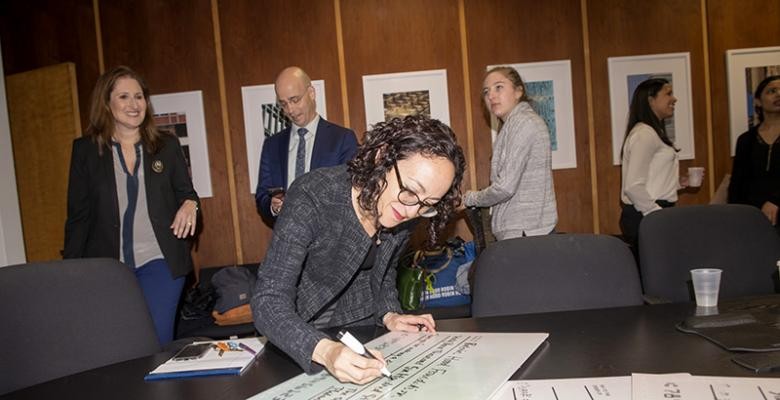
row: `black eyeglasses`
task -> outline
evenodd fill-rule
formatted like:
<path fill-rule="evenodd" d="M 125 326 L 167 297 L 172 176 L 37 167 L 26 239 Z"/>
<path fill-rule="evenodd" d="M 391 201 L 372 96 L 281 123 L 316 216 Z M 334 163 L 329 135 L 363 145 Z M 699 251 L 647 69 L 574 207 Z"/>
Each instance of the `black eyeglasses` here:
<path fill-rule="evenodd" d="M 435 207 L 437 203 L 431 203 L 420 199 L 416 193 L 408 189 L 403 185 L 399 170 L 396 162 L 394 160 L 394 168 L 398 183 L 400 189 L 397 198 L 399 202 L 406 206 L 411 206 L 420 205 L 417 211 L 417 215 L 424 218 L 430 218 L 436 216 L 438 212 Z"/>

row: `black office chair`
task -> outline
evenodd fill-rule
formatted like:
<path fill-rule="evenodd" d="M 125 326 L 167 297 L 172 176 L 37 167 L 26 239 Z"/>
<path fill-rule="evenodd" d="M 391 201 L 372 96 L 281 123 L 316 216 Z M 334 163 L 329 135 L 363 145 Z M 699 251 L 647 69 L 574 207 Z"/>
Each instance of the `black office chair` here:
<path fill-rule="evenodd" d="M 25 264 L 0 268 L 0 311 L 4 325 L 0 333 L 0 394 L 78 372 L 159 352 L 160 348 L 156 333 L 141 290 L 133 273 L 128 267 L 113 259 L 73 259 L 69 260 Z"/>
<path fill-rule="evenodd" d="M 588 234 L 554 234 L 543 236 L 519 238 L 499 241 L 490 246 L 477 258 L 473 293 L 472 316 L 478 317 L 626 306 L 643 304 L 637 268 L 631 253 L 626 244 L 612 236 Z"/>
<path fill-rule="evenodd" d="M 754 206 L 733 205 L 702 205 L 668 208 L 654 212 L 645 217 L 640 225 L 639 236 L 639 259 L 645 294 L 651 297 L 674 302 L 690 301 L 695 299 L 692 288 L 690 270 L 696 268 L 718 268 L 723 270 L 719 295 L 721 299 L 774 293 L 777 274 L 777 262 L 780 258 L 780 238 L 763 213 Z"/>

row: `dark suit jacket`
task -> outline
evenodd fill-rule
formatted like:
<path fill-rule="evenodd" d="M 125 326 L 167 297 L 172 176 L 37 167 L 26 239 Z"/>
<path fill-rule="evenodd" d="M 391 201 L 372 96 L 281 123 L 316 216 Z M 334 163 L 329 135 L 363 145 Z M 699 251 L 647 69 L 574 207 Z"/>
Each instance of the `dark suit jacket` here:
<path fill-rule="evenodd" d="M 251 304 L 255 327 L 275 345 L 289 355 L 307 372 L 319 370 L 319 366 L 310 360 L 316 343 L 327 336 L 310 324 L 329 304 L 336 304 L 328 326 L 341 326 L 356 323 L 382 325 L 382 317 L 388 312 L 401 312 L 396 285 L 396 266 L 401 253 L 408 242 L 413 223 L 406 223 L 380 236 L 382 242 L 378 247 L 373 267 L 368 273 L 368 279 L 355 278 L 372 242 L 359 221 L 351 202 L 351 181 L 344 165 L 313 171 L 295 180 L 288 193 L 265 258 L 259 269 Z"/>
<path fill-rule="evenodd" d="M 258 211 L 272 223 L 277 219 L 270 212 L 271 198 L 268 189 L 279 187 L 287 188 L 288 184 L 287 172 L 288 168 L 288 150 L 291 131 L 291 126 L 268 138 L 264 142 L 261 155 L 257 186 L 255 194 Z M 317 128 L 310 166 L 310 170 L 343 164 L 353 158 L 357 149 L 357 140 L 353 131 L 328 122 L 324 118 L 320 118 Z"/>
<path fill-rule="evenodd" d="M 120 255 L 120 219 L 113 156 L 113 152 L 106 148 L 99 157 L 97 144 L 89 137 L 74 139 L 71 161 L 68 190 L 68 209 L 65 231 L 64 258 L 108 257 L 118 259 Z M 186 275 L 192 268 L 189 239 L 176 239 L 170 227 L 177 211 L 183 202 L 188 199 L 200 202 L 193 187 L 183 153 L 177 137 L 162 133 L 162 144 L 157 154 L 144 153 L 143 163 L 147 205 L 152 226 L 158 243 L 174 277 Z M 161 172 L 153 171 L 151 164 L 159 160 L 163 167 Z"/>

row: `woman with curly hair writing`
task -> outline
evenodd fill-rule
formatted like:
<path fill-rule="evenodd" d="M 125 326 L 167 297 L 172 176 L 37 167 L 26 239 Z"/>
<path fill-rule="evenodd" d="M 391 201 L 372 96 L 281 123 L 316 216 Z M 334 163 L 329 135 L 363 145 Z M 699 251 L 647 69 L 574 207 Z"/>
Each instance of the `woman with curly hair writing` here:
<path fill-rule="evenodd" d="M 365 325 L 383 326 L 392 331 L 435 331 L 435 324 L 431 315 L 403 315 L 396 290 L 396 265 L 418 217 L 431 218 L 428 230 L 430 244 L 435 242 L 438 234 L 460 202 L 460 186 L 465 164 L 463 154 L 451 129 L 441 122 L 417 116 L 377 124 L 368 132 L 354 159 L 346 165 L 315 170 L 296 180 L 287 193 L 285 205 L 278 219 L 268 252 L 259 270 L 252 300 L 255 327 L 274 344 L 290 356 L 307 372 L 315 372 L 323 367 L 341 382 L 366 383 L 380 376 L 385 361 L 377 351 L 378 361 L 362 357 L 321 331 L 326 328 Z"/>

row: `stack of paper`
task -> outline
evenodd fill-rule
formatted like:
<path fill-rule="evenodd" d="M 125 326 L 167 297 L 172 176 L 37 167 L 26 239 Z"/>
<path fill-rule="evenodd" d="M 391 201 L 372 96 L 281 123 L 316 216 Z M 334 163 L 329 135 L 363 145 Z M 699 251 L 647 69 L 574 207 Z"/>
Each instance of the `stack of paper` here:
<path fill-rule="evenodd" d="M 248 367 L 263 348 L 265 343 L 256 337 L 239 339 L 221 342 L 232 342 L 243 350 L 239 351 L 226 351 L 222 352 L 218 349 L 211 349 L 201 358 L 193 360 L 176 360 L 170 359 L 146 375 L 144 379 L 148 381 L 154 380 L 215 375 L 240 375 Z M 210 342 L 196 342 L 194 343 L 217 343 L 221 341 L 212 341 Z"/>
<path fill-rule="evenodd" d="M 624 400 L 647 400 L 670 399 L 701 400 L 726 399 L 731 400 L 758 400 L 775 399 L 780 393 L 780 378 L 758 378 L 695 376 L 684 374 L 632 374 L 632 376 L 566 379 L 540 380 L 520 380 L 507 382 L 492 400 L 607 400 L 617 399 Z"/>

